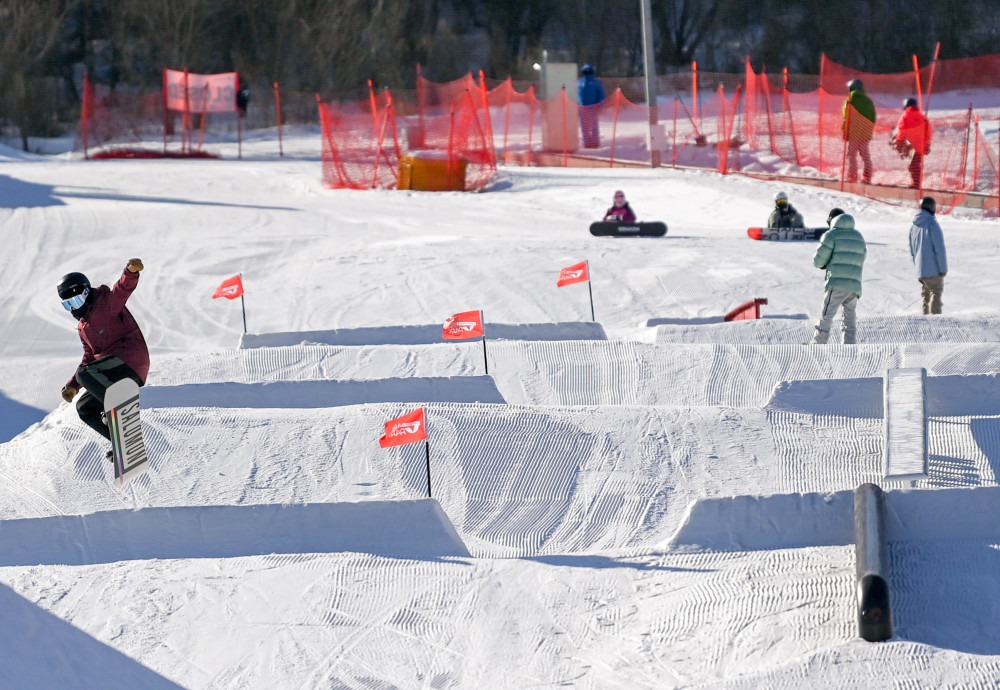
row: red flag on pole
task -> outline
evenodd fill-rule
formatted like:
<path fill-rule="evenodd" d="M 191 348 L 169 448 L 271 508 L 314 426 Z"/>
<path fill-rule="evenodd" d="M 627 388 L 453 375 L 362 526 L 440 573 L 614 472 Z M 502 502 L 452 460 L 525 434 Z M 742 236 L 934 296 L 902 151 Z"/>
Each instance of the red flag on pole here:
<path fill-rule="evenodd" d="M 482 337 L 484 334 L 481 313 L 481 310 L 458 313 L 448 318 L 445 322 L 443 328 L 443 339 L 466 339 L 476 337 Z"/>
<path fill-rule="evenodd" d="M 224 297 L 231 300 L 240 297 L 244 294 L 243 287 L 240 274 L 223 281 L 212 296 L 213 299 Z"/>
<path fill-rule="evenodd" d="M 424 411 L 422 407 L 410 413 L 389 421 L 385 423 L 385 434 L 379 440 L 380 447 L 385 448 L 427 440 Z"/>
<path fill-rule="evenodd" d="M 557 287 L 561 287 L 577 283 L 589 281 L 589 273 L 586 261 L 564 268 L 560 272 Z"/>

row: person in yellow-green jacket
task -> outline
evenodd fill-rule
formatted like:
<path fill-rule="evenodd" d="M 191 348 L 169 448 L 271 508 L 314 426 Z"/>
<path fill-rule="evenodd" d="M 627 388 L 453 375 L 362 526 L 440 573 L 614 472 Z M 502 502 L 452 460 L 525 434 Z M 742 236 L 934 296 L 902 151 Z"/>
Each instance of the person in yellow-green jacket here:
<path fill-rule="evenodd" d="M 815 267 L 826 270 L 825 281 L 825 294 L 820 317 L 816 325 L 812 344 L 827 344 L 833 320 L 839 309 L 843 310 L 842 322 L 843 344 L 856 344 L 856 307 L 862 292 L 861 286 L 863 267 L 866 256 L 866 243 L 861 233 L 856 230 L 853 216 L 845 213 L 834 217 L 830 230 L 824 234 L 813 260 Z"/>
<path fill-rule="evenodd" d="M 843 136 L 846 143 L 847 173 L 846 182 L 857 182 L 857 159 L 859 155 L 863 162 L 863 180 L 866 185 L 872 182 L 873 167 L 870 151 L 870 143 L 873 137 L 876 118 L 875 106 L 864 90 L 861 79 L 853 79 L 848 82 L 849 95 L 843 106 Z"/>

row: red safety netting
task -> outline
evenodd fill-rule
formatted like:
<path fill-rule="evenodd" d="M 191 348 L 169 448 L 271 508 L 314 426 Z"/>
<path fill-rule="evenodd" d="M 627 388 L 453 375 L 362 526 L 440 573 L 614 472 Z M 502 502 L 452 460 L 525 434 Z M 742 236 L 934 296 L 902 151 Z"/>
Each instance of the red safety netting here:
<path fill-rule="evenodd" d="M 415 90 L 320 105 L 325 183 L 352 188 L 391 187 L 399 183 L 401 157 L 416 156 L 447 161 L 449 174 L 461 164 L 468 189 L 482 189 L 495 172 L 498 159 L 505 164 L 572 166 L 683 166 L 766 177 L 793 177 L 877 198 L 909 203 L 918 193 L 933 193 L 943 210 L 970 197 L 980 206 L 997 210 L 1000 193 L 997 166 L 1000 159 L 1000 55 L 934 62 L 904 73 L 878 75 L 858 72 L 823 58 L 821 75 L 755 73 L 748 61 L 742 74 L 700 73 L 697 68 L 656 77 L 657 105 L 653 112 L 645 103 L 645 84 L 641 78 L 603 79 L 608 97 L 599 106 L 577 106 L 575 93 L 560 91 L 540 101 L 531 82 L 487 81 L 470 75 L 439 85 L 418 75 Z M 164 119 L 160 94 L 115 93 L 86 86 L 77 148 L 130 144 L 162 137 L 164 147 L 180 142 L 179 122 L 170 116 Z M 856 141 L 848 145 L 844 132 L 846 84 L 852 78 L 862 79 L 877 114 L 868 146 L 870 180 L 865 180 L 865 161 Z M 905 98 L 915 97 L 928 117 L 932 147 L 917 167 L 915 193 L 911 151 L 900 153 L 891 140 Z M 848 113 L 856 126 L 858 113 Z"/>
<path fill-rule="evenodd" d="M 367 103 L 339 104 L 319 103 L 323 143 L 323 180 L 331 188 L 395 188 L 401 181 L 401 161 L 439 162 L 446 167 L 448 180 L 462 180 L 461 188 L 468 192 L 483 189 L 496 172 L 496 160 L 486 89 L 471 80 L 455 86 L 448 94 L 452 100 L 444 101 L 437 92 L 428 96 L 426 107 L 419 107 L 414 115 L 401 116 L 395 106 L 390 91 L 385 91 L 377 97 L 373 94 Z"/>
<path fill-rule="evenodd" d="M 399 148 L 396 120 L 391 94 L 387 91 L 377 96 L 373 95 L 367 103 L 362 102 L 336 107 L 317 99 L 322 132 L 323 183 L 332 188 L 366 189 L 394 188 L 398 182 Z"/>

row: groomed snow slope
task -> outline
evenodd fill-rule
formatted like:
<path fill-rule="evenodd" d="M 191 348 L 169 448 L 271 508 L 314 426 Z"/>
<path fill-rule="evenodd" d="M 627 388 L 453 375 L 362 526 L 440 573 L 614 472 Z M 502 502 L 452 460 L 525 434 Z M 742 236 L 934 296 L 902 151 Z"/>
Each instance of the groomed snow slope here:
<path fill-rule="evenodd" d="M 0 433 L 0 573 L 14 634 L 0 649 L 0 684 L 76 687 L 345 687 L 349 688 L 992 687 L 1000 674 L 1000 535 L 988 528 L 1000 524 L 1000 330 L 996 325 L 996 221 L 961 213 L 943 218 L 951 263 L 942 318 L 914 316 L 919 293 L 904 240 L 911 211 L 814 188 L 788 188 L 808 220 L 836 205 L 853 212 L 869 243 L 858 346 L 805 346 L 822 295 L 822 274 L 810 265 L 815 243 L 752 242 L 744 230 L 765 215 L 776 185 L 692 172 L 506 169 L 489 191 L 479 195 L 329 191 L 320 186 L 316 133 L 286 141 L 284 160 L 266 136 L 245 146 L 245 161 L 89 161 L 4 154 L 0 159 L 0 232 L 13 251 L 0 254 Z M 101 442 L 57 396 L 80 356 L 73 321 L 57 304 L 53 283 L 71 269 L 111 283 L 129 256 L 141 256 L 147 266 L 130 304 L 152 347 L 153 368 L 142 398 L 151 470 L 124 490 L 113 487 Z M 882 454 L 881 377 L 888 367 L 927 367 L 931 476 L 915 485 L 889 484 L 895 638 L 875 645 L 856 638 L 849 494 L 860 482 L 879 481 Z M 621 186 L 642 216 L 668 221 L 668 236 L 647 241 L 591 238 L 583 229 Z M 425 447 L 378 448 L 384 422 L 419 405 L 427 410 L 433 500 L 428 500 Z M 432 342 L 428 325 L 467 308 L 485 310 L 489 377 L 481 343 Z M 554 287 L 559 268 L 589 258 L 599 328 L 566 325 L 590 320 L 586 286 Z M 250 336 L 240 349 L 240 305 L 209 298 L 219 281 L 242 271 Z M 722 324 L 721 313 L 757 295 L 769 298 L 762 321 Z"/>

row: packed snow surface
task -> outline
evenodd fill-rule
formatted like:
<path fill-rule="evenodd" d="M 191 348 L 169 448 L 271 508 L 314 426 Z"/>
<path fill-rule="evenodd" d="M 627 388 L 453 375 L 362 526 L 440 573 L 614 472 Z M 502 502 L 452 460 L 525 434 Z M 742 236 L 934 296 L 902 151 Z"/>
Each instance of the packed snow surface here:
<path fill-rule="evenodd" d="M 329 190 L 322 185 L 318 130 L 286 133 L 282 158 L 273 132 L 255 133 L 238 160 L 234 144 L 218 144 L 222 160 L 83 160 L 71 154 L 35 156 L 0 147 L 0 595 L 5 616 L 0 651 L 0 684 L 5 687 L 370 688 L 989 688 L 1000 678 L 1000 342 L 997 220 L 963 208 L 941 217 L 949 254 L 943 317 L 923 317 L 906 235 L 916 204 L 890 205 L 833 191 L 688 170 L 502 168 L 487 190 L 479 194 Z M 153 367 L 141 397 L 150 471 L 123 489 L 113 484 L 104 444 L 59 396 L 82 356 L 73 318 L 58 304 L 55 282 L 71 270 L 112 285 L 131 256 L 146 264 L 129 304 L 150 346 Z M 868 243 L 857 345 L 806 346 L 823 299 L 823 273 L 811 264 L 817 243 L 752 241 L 745 228 L 763 224 L 779 188 L 815 227 L 835 205 L 853 214 Z M 857 637 L 851 492 L 864 481 L 886 488 L 895 637 L 883 644 Z M 883 480 L 883 379 L 890 368 L 925 368 L 929 477 L 913 483 Z M 594 238 L 586 230 L 622 188 L 641 218 L 669 224 L 663 238 Z M 423 405 L 429 443 L 380 449 L 385 422 Z M 452 313 L 482 309 L 487 340 L 443 341 L 440 326 Z M 586 283 L 556 288 L 559 270 L 589 260 L 595 324 Z M 755 297 L 767 298 L 762 320 L 722 323 L 722 314 Z M 240 300 L 210 299 L 218 284 L 239 272 L 245 286 L 246 335 Z"/>

